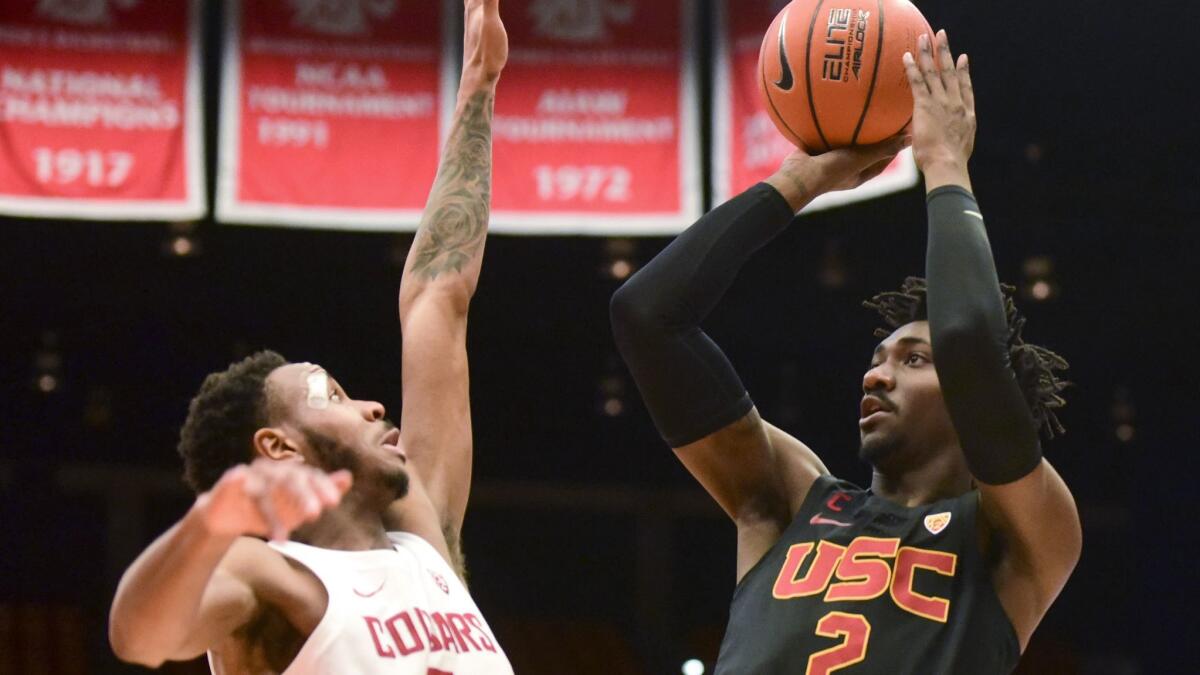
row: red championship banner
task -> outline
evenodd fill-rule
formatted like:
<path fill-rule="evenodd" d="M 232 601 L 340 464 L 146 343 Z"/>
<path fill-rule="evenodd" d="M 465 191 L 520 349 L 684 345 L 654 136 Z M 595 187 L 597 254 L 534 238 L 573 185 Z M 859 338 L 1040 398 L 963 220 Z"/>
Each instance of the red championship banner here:
<path fill-rule="evenodd" d="M 22 216 L 125 220 L 185 220 L 205 215 L 199 46 L 200 0 L 4 0 L 0 5 L 0 212 Z"/>
<path fill-rule="evenodd" d="M 444 51 L 461 43 L 461 34 L 449 40 L 448 14 L 439 0 L 228 0 L 222 100 L 217 216 L 223 222 L 377 230 L 413 229 L 418 222 L 436 172 L 441 127 L 453 109 L 457 78 L 453 57 Z"/>
<path fill-rule="evenodd" d="M 492 231 L 543 234 L 661 234 L 678 232 L 698 217 L 700 209 L 698 130 L 692 47 L 695 3 L 689 0 L 503 0 L 501 7 L 510 38 L 510 57 L 498 88 L 493 135 L 495 154 Z"/>
<path fill-rule="evenodd" d="M 770 175 L 794 148 L 776 128 L 765 109 L 757 80 L 759 52 L 765 32 L 778 12 L 787 4 L 787 0 L 715 0 L 714 36 L 717 52 L 715 71 L 713 119 L 714 202 L 721 203 Z M 813 201 L 804 211 L 812 211 L 869 199 L 908 188 L 917 183 L 919 178 L 910 150 L 904 150 L 882 174 L 856 189 L 825 194 Z"/>

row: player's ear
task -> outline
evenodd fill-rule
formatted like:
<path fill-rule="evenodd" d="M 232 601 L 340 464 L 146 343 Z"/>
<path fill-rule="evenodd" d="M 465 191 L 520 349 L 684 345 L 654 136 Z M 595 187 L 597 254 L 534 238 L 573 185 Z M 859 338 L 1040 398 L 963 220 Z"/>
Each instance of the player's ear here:
<path fill-rule="evenodd" d="M 269 427 L 256 430 L 253 439 L 253 444 L 255 456 L 274 460 L 293 459 L 303 459 L 298 447 L 294 441 L 289 437 L 283 429 L 276 427 Z"/>

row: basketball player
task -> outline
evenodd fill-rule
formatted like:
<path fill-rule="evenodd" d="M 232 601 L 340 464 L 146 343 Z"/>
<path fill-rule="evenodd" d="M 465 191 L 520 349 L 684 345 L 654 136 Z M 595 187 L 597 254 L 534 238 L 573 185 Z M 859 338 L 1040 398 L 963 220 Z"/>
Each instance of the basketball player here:
<path fill-rule="evenodd" d="M 1041 454 L 1037 430 L 1062 431 L 1052 410 L 1063 403 L 1054 370 L 1067 367 L 1058 356 L 1022 341 L 1023 320 L 998 282 L 980 211 L 971 193 L 967 166 L 975 135 L 974 98 L 965 55 L 954 64 L 944 31 L 933 46 L 923 37 L 916 58 L 904 55 L 915 104 L 910 139 L 928 191 L 927 280 L 909 279 L 900 293 L 882 293 L 870 303 L 888 322 L 862 381 L 860 456 L 874 468 L 869 490 L 831 476 L 813 450 L 761 418 L 726 358 L 698 327 L 751 254 L 790 224 L 795 213 L 821 192 L 856 185 L 863 169 L 901 149 L 900 142 L 811 156 L 796 151 L 772 177 L 701 218 L 620 289 L 612 300 L 615 337 L 662 436 L 737 525 L 737 584 L 716 673 L 745 675 L 847 673 L 1008 674 L 1078 560 L 1082 540 L 1073 496 Z"/>
<path fill-rule="evenodd" d="M 272 352 L 262 352 L 208 377 L 192 402 L 179 443 L 188 481 L 200 494 L 186 515 L 139 556 L 121 580 L 111 612 L 110 642 L 120 658 L 150 666 L 207 653 L 214 673 L 439 673 L 512 675 L 512 668 L 464 585 L 459 539 L 470 483 L 472 449 L 465 336 L 468 305 L 477 284 L 488 223 L 491 171 L 491 120 L 496 83 L 507 58 L 507 38 L 496 0 L 465 0 L 464 64 L 454 120 L 427 207 L 405 266 L 398 299 L 403 336 L 403 405 L 399 430 L 385 421 L 381 404 L 351 398 L 326 370 L 309 363 L 288 363 Z"/>

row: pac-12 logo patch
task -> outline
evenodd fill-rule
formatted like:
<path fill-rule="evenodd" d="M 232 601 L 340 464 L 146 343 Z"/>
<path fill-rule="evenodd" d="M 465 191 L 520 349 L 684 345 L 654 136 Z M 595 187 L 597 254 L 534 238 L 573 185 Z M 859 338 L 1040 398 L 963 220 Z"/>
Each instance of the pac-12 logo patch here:
<path fill-rule="evenodd" d="M 438 588 L 445 594 L 449 594 L 450 590 L 445 578 L 436 572 L 429 570 L 430 574 Z"/>
<path fill-rule="evenodd" d="M 924 519 L 924 526 L 932 534 L 937 535 L 947 527 L 951 520 L 952 512 L 943 512 L 941 513 L 927 515 Z"/>

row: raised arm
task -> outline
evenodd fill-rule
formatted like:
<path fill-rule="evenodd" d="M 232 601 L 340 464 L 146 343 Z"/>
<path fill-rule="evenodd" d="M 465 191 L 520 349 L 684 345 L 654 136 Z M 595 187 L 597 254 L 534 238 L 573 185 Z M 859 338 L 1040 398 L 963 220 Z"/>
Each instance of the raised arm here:
<path fill-rule="evenodd" d="M 913 147 L 916 160 L 924 172 L 928 194 L 929 234 L 927 257 L 928 313 L 936 369 L 948 410 L 960 440 L 969 467 L 979 484 L 985 534 L 999 534 L 1000 564 L 994 577 L 999 595 L 1023 646 L 1077 563 L 1081 548 L 1081 529 L 1075 503 L 1063 480 L 1042 457 L 1036 425 L 1010 364 L 1006 312 L 981 212 L 970 190 L 967 162 L 973 147 L 975 128 L 974 96 L 965 55 L 954 64 L 944 30 L 933 45 L 923 37 L 916 60 L 906 55 L 905 64 L 914 93 Z"/>
<path fill-rule="evenodd" d="M 733 367 L 700 326 L 752 254 L 785 229 L 798 211 L 821 192 L 855 186 L 881 170 L 904 145 L 900 138 L 875 147 L 833 151 L 813 158 L 797 150 L 775 175 L 705 215 L 623 285 L 611 299 L 611 320 L 617 345 L 632 374 L 659 431 L 683 463 L 739 527 L 738 577 L 745 573 L 775 541 L 798 508 L 815 478 L 827 471 L 815 454 L 800 442 L 763 422 Z"/>
<path fill-rule="evenodd" d="M 496 84 L 507 57 L 507 36 L 499 15 L 498 0 L 465 0 L 464 66 L 453 123 L 443 150 L 438 173 L 406 263 L 399 293 L 399 313 L 403 338 L 401 431 L 403 443 L 436 516 L 453 564 L 458 562 L 458 538 L 468 499 L 472 466 L 472 442 L 466 338 L 468 305 L 478 282 L 488 225 L 492 169 L 491 124 Z M 403 515 L 389 517 L 389 526 L 405 526 Z"/>
<path fill-rule="evenodd" d="M 158 668 L 164 661 L 192 659 L 217 645 L 258 614 L 261 605 L 259 579 L 266 579 L 274 588 L 287 587 L 289 576 L 297 574 L 261 541 L 241 536 L 254 535 L 284 539 L 291 530 L 338 503 L 351 482 L 348 472 L 339 472 L 331 476 L 299 464 L 261 460 L 252 465 L 231 468 L 210 491 L 200 496 L 185 516 L 142 553 L 122 576 L 110 613 L 109 637 L 114 653 L 123 660 Z"/>

